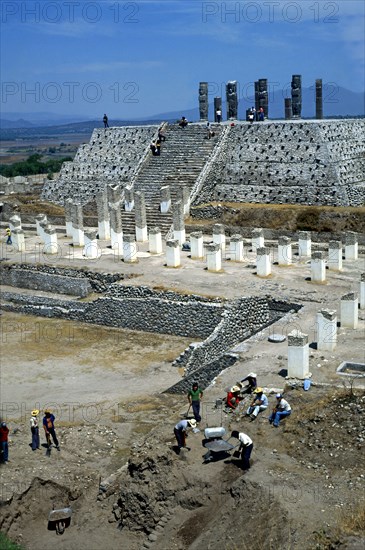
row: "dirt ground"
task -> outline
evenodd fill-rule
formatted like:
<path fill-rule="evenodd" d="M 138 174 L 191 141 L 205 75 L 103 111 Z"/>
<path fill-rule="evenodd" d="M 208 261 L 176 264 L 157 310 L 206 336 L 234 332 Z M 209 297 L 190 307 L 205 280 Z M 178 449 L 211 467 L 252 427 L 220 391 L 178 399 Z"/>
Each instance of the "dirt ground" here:
<path fill-rule="evenodd" d="M 235 348 L 240 360 L 219 375 L 203 395 L 201 432 L 188 436 L 189 451 L 175 454 L 173 426 L 187 411 L 187 398 L 160 393 L 183 375 L 170 364 L 191 341 L 186 339 L 116 330 L 56 320 L 27 317 L 3 312 L 1 376 L 2 418 L 6 416 L 11 432 L 8 465 L 1 465 L 1 530 L 30 550 L 57 548 L 71 550 L 121 547 L 130 550 L 153 547 L 157 550 L 213 549 L 242 550 L 254 544 L 263 549 L 299 549 L 362 548 L 364 541 L 364 418 L 365 404 L 364 381 L 357 378 L 352 387 L 348 379 L 335 373 L 341 361 L 364 362 L 365 310 L 359 310 L 359 325 L 355 331 L 339 325 L 337 347 L 332 353 L 316 350 L 316 312 L 323 308 L 338 309 L 341 295 L 359 288 L 360 273 L 364 272 L 364 256 L 357 261 L 345 261 L 342 273 L 327 272 L 327 284 L 315 285 L 310 280 L 310 266 L 298 261 L 290 268 L 274 266 L 271 278 L 260 280 L 249 257 L 244 265 L 226 261 L 222 273 L 207 273 L 202 262 L 182 256 L 182 268 L 166 270 L 163 257 L 151 257 L 142 245 L 137 265 L 120 264 L 107 255 L 95 263 L 95 269 L 120 271 L 137 276 L 121 283 L 175 289 L 182 292 L 228 297 L 264 294 L 304 305 L 297 313 L 293 312 Z M 225 395 L 225 388 L 254 370 L 268 394 L 271 408 L 276 390 L 284 390 L 294 412 L 277 430 L 270 426 L 264 414 L 252 423 L 243 414 L 227 415 L 214 403 Z M 204 428 L 224 425 L 228 437 L 233 428 L 250 434 L 254 443 L 251 469 L 246 474 L 230 456 L 204 465 Z M 286 335 L 296 327 L 309 335 L 312 385 L 308 392 L 286 380 L 287 342 L 272 344 L 267 339 L 271 333 Z M 29 413 L 37 405 L 53 407 L 61 449 L 46 456 L 46 448 L 32 452 L 30 444 Z M 46 527 L 49 510 L 70 505 L 73 511 L 72 523 L 61 537 Z M 70 260 L 76 266 L 86 265 L 81 255 Z M 16 255 L 7 254 L 4 261 L 17 261 Z M 26 261 L 38 261 L 30 251 Z M 64 256 L 56 261 L 66 263 Z"/>

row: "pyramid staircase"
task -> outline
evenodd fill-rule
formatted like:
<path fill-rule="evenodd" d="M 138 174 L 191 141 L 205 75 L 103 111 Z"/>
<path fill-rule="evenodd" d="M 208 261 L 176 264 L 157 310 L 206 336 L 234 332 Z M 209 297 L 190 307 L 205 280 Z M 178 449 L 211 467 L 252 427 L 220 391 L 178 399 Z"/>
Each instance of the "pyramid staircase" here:
<path fill-rule="evenodd" d="M 166 213 L 160 213 L 160 187 L 169 185 L 172 205 L 176 202 L 178 195 L 178 189 L 184 186 L 191 190 L 200 174 L 213 153 L 222 130 L 221 125 L 210 125 L 216 136 L 211 139 L 207 139 L 207 132 L 205 124 L 194 124 L 182 129 L 177 125 L 168 125 L 165 132 L 166 141 L 162 143 L 160 156 L 150 156 L 142 168 L 134 182 L 134 192 L 140 191 L 145 194 L 147 225 L 148 228 L 159 226 L 164 237 L 172 225 L 172 209 Z M 123 234 L 135 234 L 135 219 L 134 212 L 127 212 L 123 210 L 122 215 Z"/>

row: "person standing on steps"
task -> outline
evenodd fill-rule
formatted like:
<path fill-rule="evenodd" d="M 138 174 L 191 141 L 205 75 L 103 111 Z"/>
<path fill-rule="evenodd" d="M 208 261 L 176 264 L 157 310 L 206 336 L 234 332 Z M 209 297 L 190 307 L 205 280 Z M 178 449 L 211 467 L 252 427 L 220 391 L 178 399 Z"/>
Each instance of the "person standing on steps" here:
<path fill-rule="evenodd" d="M 108 119 L 107 115 L 105 113 L 103 117 L 104 128 L 109 128 Z"/>
<path fill-rule="evenodd" d="M 164 141 L 162 142 L 166 141 L 166 136 L 164 134 L 164 128 L 161 126 L 158 130 L 158 138 L 160 141 L 160 142 Z"/>
<path fill-rule="evenodd" d="M 53 440 L 53 441 L 57 450 L 59 451 L 60 449 L 58 440 L 56 434 L 54 425 L 55 417 L 48 409 L 44 411 L 45 415 L 43 419 L 43 426 L 45 431 L 48 447 L 49 450 L 51 446 L 51 435 Z"/>
<path fill-rule="evenodd" d="M 216 112 L 216 117 L 217 123 L 220 123 L 221 121 L 222 115 L 222 111 L 219 109 L 217 109 Z"/>
<path fill-rule="evenodd" d="M 188 399 L 190 406 L 192 406 L 194 417 L 197 423 L 201 422 L 200 409 L 200 403 L 203 396 L 203 392 L 196 381 L 192 384 L 192 388 L 189 392 L 188 395 Z"/>
<path fill-rule="evenodd" d="M 38 420 L 39 410 L 36 410 L 36 409 L 31 412 L 30 425 L 32 437 L 32 450 L 35 451 L 35 450 L 40 448 L 39 429 L 39 422 Z"/>

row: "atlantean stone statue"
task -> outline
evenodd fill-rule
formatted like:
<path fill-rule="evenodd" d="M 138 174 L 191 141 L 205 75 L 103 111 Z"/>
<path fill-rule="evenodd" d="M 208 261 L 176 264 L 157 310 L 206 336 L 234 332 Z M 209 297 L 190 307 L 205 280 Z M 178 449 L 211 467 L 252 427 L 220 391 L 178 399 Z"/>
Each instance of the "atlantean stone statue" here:
<path fill-rule="evenodd" d="M 261 109 L 263 109 L 265 119 L 268 118 L 268 83 L 267 79 L 260 79 L 255 82 L 255 105 L 256 111 L 259 115 Z"/>
<path fill-rule="evenodd" d="M 199 87 L 199 103 L 200 121 L 204 121 L 208 120 L 208 83 L 206 82 L 200 82 Z"/>
<path fill-rule="evenodd" d="M 322 83 L 322 79 L 316 79 L 315 85 L 316 91 L 316 119 L 323 119 L 323 98 Z"/>
<path fill-rule="evenodd" d="M 292 118 L 301 118 L 302 102 L 302 90 L 301 75 L 293 75 L 292 78 L 291 85 L 292 107 Z"/>
<path fill-rule="evenodd" d="M 228 81 L 226 87 L 227 110 L 227 119 L 237 119 L 238 107 L 237 85 L 237 81 Z"/>

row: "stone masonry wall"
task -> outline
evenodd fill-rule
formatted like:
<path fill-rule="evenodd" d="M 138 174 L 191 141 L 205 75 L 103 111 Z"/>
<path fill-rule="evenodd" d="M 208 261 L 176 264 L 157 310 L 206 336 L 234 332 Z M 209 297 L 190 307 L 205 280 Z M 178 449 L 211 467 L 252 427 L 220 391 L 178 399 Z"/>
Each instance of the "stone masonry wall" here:
<path fill-rule="evenodd" d="M 42 195 L 43 199 L 63 206 L 66 198 L 71 198 L 84 205 L 94 199 L 97 193 L 105 189 L 107 184 L 119 184 L 123 187 L 126 183 L 130 182 L 142 157 L 145 150 L 157 130 L 158 126 L 128 126 L 105 129 L 98 128 L 94 130 L 89 143 L 80 146 L 73 161 L 64 163 L 58 179 L 45 184 Z"/>
<path fill-rule="evenodd" d="M 220 201 L 264 203 L 348 206 L 359 206 L 364 203 L 365 182 L 364 177 L 365 149 L 363 137 L 365 120 L 345 120 L 341 121 L 295 121 L 248 125 L 238 124 L 230 130 L 229 145 L 217 161 L 198 198 L 194 201 L 194 205 L 214 201 Z"/>

